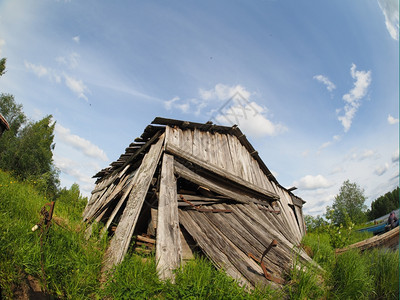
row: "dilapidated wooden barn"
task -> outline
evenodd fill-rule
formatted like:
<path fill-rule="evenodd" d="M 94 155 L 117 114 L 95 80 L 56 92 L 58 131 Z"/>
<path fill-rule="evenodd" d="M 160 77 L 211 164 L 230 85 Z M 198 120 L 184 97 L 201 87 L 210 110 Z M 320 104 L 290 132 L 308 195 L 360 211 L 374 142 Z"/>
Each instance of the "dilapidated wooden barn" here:
<path fill-rule="evenodd" d="M 95 175 L 97 182 L 83 215 L 84 221 L 91 225 L 94 221 L 105 223 L 104 229 L 111 237 L 105 260 L 105 267 L 109 269 L 122 261 L 129 248 L 139 251 L 154 250 L 160 278 L 174 280 L 173 270 L 179 267 L 186 259 L 190 259 L 192 249 L 198 249 L 208 257 L 216 267 L 222 269 L 241 284 L 250 287 L 260 284 L 283 284 L 283 274 L 291 267 L 295 251 L 305 233 L 305 226 L 302 212 L 303 200 L 279 184 L 247 139 L 237 126 L 228 127 L 215 125 L 209 122 L 205 124 L 160 118 L 155 118 L 151 125 L 147 126 L 142 135 L 129 145 L 119 159 Z M 312 261 L 305 252 L 299 249 L 295 252 L 304 261 Z"/>

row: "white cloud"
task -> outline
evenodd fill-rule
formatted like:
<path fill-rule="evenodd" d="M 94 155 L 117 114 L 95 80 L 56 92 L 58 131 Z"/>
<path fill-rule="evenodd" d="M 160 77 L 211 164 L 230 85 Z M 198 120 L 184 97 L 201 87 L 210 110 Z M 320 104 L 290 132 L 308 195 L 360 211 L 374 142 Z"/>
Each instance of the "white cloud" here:
<path fill-rule="evenodd" d="M 77 67 L 78 65 L 78 61 L 80 56 L 76 52 L 72 52 L 67 56 L 61 56 L 56 58 L 56 61 L 60 63 L 61 64 L 66 65 L 68 68 L 73 69 Z"/>
<path fill-rule="evenodd" d="M 398 123 L 399 123 L 399 119 L 397 118 L 392 117 L 389 113 L 387 120 L 389 124 L 394 125 Z"/>
<path fill-rule="evenodd" d="M 341 136 L 339 135 L 335 135 L 332 137 L 332 141 L 329 141 L 322 144 L 319 148 L 317 152 L 317 154 L 320 154 L 323 149 L 328 147 L 337 142 L 341 140 Z"/>
<path fill-rule="evenodd" d="M 233 105 L 226 108 L 222 111 L 215 117 L 216 123 L 231 126 L 235 124 L 239 126 L 242 131 L 251 136 L 255 137 L 270 136 L 274 136 L 282 133 L 288 130 L 284 125 L 278 123 L 274 123 L 265 117 L 266 108 L 262 107 L 255 102 L 241 103 L 235 103 L 234 101 Z"/>
<path fill-rule="evenodd" d="M 55 131 L 58 138 L 74 148 L 80 151 L 87 156 L 99 159 L 103 161 L 107 161 L 108 160 L 107 156 L 104 151 L 97 146 L 93 144 L 89 141 L 76 135 L 71 134 L 70 130 L 64 127 L 57 123 L 56 124 Z"/>
<path fill-rule="evenodd" d="M 394 163 L 399 161 L 399 149 L 397 149 L 392 155 L 392 162 Z"/>
<path fill-rule="evenodd" d="M 383 175 L 388 170 L 389 166 L 389 164 L 387 163 L 383 164 L 385 165 L 378 166 L 375 168 L 375 172 L 374 173 L 379 176 Z"/>
<path fill-rule="evenodd" d="M 74 36 L 72 39 L 73 41 L 79 44 L 80 40 L 80 36 Z"/>
<path fill-rule="evenodd" d="M 83 174 L 80 168 L 82 168 L 82 165 L 73 160 L 70 159 L 65 157 L 61 157 L 57 155 L 54 155 L 54 161 L 56 166 L 63 172 L 77 179 L 78 181 L 83 182 L 89 184 L 93 183 L 93 178 L 92 180 L 90 176 Z"/>
<path fill-rule="evenodd" d="M 328 188 L 332 186 L 332 182 L 331 184 L 324 176 L 320 175 L 313 176 L 311 175 L 306 175 L 299 180 L 294 182 L 293 185 L 299 188 L 299 189 L 310 190 L 314 190 L 324 188 Z"/>
<path fill-rule="evenodd" d="M 174 103 L 180 100 L 180 98 L 176 96 L 177 97 L 175 97 L 170 100 L 168 100 L 164 102 L 164 106 L 166 110 L 171 110 Z"/>
<path fill-rule="evenodd" d="M 369 149 L 365 149 L 363 153 L 361 153 L 360 157 L 359 155 L 359 159 L 360 161 L 371 157 L 377 156 L 377 155 L 376 151 Z"/>
<path fill-rule="evenodd" d="M 321 75 L 317 75 L 313 77 L 313 78 L 322 83 L 326 86 L 327 90 L 331 92 L 336 88 L 335 84 L 330 81 L 326 76 Z"/>
<path fill-rule="evenodd" d="M 251 93 L 246 90 L 246 88 L 240 85 L 233 86 L 229 86 L 220 83 L 215 85 L 215 87 L 209 90 L 199 89 L 200 98 L 203 100 L 215 100 L 213 99 L 222 100 L 227 100 L 233 97 L 237 94 L 238 94 L 242 97 L 248 100 L 250 98 L 251 94 Z"/>
<path fill-rule="evenodd" d="M 346 133 L 350 128 L 354 117 L 358 109 L 361 104 L 361 100 L 366 94 L 369 86 L 371 82 L 371 71 L 366 72 L 366 71 L 356 71 L 356 65 L 352 63 L 351 70 L 351 75 L 354 80 L 355 78 L 354 86 L 349 92 L 343 96 L 343 99 L 346 103 L 344 109 L 345 113 L 343 116 L 339 116 L 337 120 L 341 121 Z"/>
<path fill-rule="evenodd" d="M 84 84 L 82 80 L 78 80 L 69 76 L 65 74 L 64 73 L 65 82 L 66 86 L 72 91 L 76 94 L 77 94 L 79 98 L 82 98 L 86 100 L 87 101 L 88 99 L 85 93 L 88 92 L 88 89 Z"/>
<path fill-rule="evenodd" d="M 378 0 L 379 5 L 385 17 L 385 21 L 386 27 L 390 35 L 394 40 L 398 40 L 399 38 L 399 4 L 398 0 Z"/>
<path fill-rule="evenodd" d="M 344 172 L 346 170 L 341 166 L 336 166 L 330 173 L 331 175 Z"/>
<path fill-rule="evenodd" d="M 46 77 L 51 81 L 56 81 L 54 82 L 60 83 L 61 81 L 61 76 L 54 70 L 50 68 L 45 67 L 39 64 L 40 65 L 35 64 L 25 61 L 24 64 L 27 70 L 31 71 L 37 76 L 40 78 L 45 76 Z"/>
<path fill-rule="evenodd" d="M 41 77 L 49 74 L 49 70 L 45 67 L 41 65 L 36 65 L 26 61 L 24 63 L 26 68 L 29 70 L 30 70 L 36 75 L 39 77 Z"/>

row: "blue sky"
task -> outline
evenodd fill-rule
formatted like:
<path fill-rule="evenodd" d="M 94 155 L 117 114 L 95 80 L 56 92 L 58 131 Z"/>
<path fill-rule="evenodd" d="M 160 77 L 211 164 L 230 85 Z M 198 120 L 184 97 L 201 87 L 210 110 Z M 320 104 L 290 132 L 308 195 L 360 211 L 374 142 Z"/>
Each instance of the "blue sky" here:
<path fill-rule="evenodd" d="M 305 212 L 312 215 L 323 214 L 326 206 L 331 204 L 341 185 L 347 179 L 360 185 L 368 198 L 367 205 L 378 196 L 395 188 L 399 182 L 399 20 L 398 2 L 390 0 L 286 1 L 282 0 L 236 1 L 104 1 L 2 0 L 0 4 L 0 57 L 7 57 L 7 73 L 0 78 L 0 92 L 13 94 L 30 118 L 37 120 L 49 114 L 53 115 L 56 125 L 54 161 L 61 171 L 61 184 L 68 187 L 77 181 L 84 195 L 90 195 L 94 181 L 91 176 L 118 158 L 125 148 L 157 116 L 200 122 L 211 120 L 222 125 L 238 124 L 283 187 L 298 186 L 296 193 L 306 201 Z M 234 99 L 223 106 L 235 94 L 246 100 Z"/>

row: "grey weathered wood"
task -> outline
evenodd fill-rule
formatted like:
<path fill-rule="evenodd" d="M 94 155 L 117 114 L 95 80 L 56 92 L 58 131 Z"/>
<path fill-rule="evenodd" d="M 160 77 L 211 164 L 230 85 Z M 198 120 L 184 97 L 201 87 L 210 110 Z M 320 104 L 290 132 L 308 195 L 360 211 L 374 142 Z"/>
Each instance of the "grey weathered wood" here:
<path fill-rule="evenodd" d="M 199 166 L 204 169 L 208 170 L 216 174 L 221 177 L 231 181 L 235 184 L 246 188 L 247 189 L 252 190 L 270 199 L 277 200 L 279 199 L 279 196 L 271 192 L 261 188 L 249 182 L 245 181 L 239 177 L 225 172 L 216 166 L 208 163 L 202 160 L 187 153 L 180 151 L 180 149 L 175 147 L 171 145 L 166 145 L 166 151 L 174 155 L 182 158 Z"/>
<path fill-rule="evenodd" d="M 157 267 L 159 278 L 162 280 L 170 279 L 174 283 L 174 275 L 173 271 L 179 267 L 182 259 L 182 254 L 179 223 L 178 210 L 176 181 L 173 168 L 174 162 L 173 156 L 164 153 L 162 162 L 161 177 L 158 209 L 157 232 L 156 255 Z"/>
<path fill-rule="evenodd" d="M 224 186 L 215 182 L 198 175 L 192 171 L 175 161 L 174 165 L 174 169 L 177 174 L 182 177 L 192 182 L 210 189 L 211 190 L 233 199 L 241 203 L 249 203 L 256 200 L 243 193 L 239 194 Z"/>
<path fill-rule="evenodd" d="M 114 235 L 106 252 L 106 258 L 104 268 L 107 270 L 111 269 L 113 265 L 119 264 L 122 260 L 128 249 L 144 200 L 160 158 L 162 151 L 162 147 L 164 139 L 164 134 L 159 137 L 159 139 L 156 144 L 152 145 L 149 151 L 145 156 L 138 170 L 138 176 L 135 176 L 135 187 L 130 193 L 123 213 Z"/>
<path fill-rule="evenodd" d="M 187 213 L 195 220 L 198 225 L 205 233 L 210 242 L 216 246 L 220 252 L 225 253 L 228 259 L 237 270 L 254 286 L 258 283 L 262 283 L 267 284 L 268 282 L 264 276 L 261 267 L 239 249 L 215 226 L 207 220 L 205 214 L 199 213 L 195 211 L 188 211 Z M 209 256 L 215 255 L 215 253 L 210 253 Z"/>
<path fill-rule="evenodd" d="M 179 210 L 179 218 L 180 222 L 188 232 L 198 244 L 204 252 L 211 260 L 216 267 L 224 270 L 228 276 L 232 277 L 235 280 L 242 286 L 246 286 L 250 287 L 252 286 L 248 280 L 242 275 L 230 261 L 228 257 L 222 252 L 218 248 L 207 236 L 205 232 L 201 229 L 199 224 L 186 212 Z"/>
<path fill-rule="evenodd" d="M 134 177 L 137 173 L 137 170 L 134 170 L 129 176 L 128 183 L 124 186 L 123 190 L 123 194 L 119 200 L 116 206 L 108 219 L 103 229 L 102 230 L 102 234 L 104 234 L 108 229 L 112 223 L 115 217 L 118 213 L 121 207 L 122 206 L 133 187 L 136 181 Z"/>

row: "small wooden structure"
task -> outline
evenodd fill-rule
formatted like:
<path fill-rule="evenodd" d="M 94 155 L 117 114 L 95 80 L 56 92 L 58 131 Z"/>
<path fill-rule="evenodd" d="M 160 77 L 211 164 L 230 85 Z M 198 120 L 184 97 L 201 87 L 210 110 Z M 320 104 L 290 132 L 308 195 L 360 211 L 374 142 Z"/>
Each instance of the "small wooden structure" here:
<path fill-rule="evenodd" d="M 129 145 L 119 159 L 95 175 L 98 180 L 83 214 L 84 221 L 90 224 L 94 221 L 105 223 L 104 231 L 112 236 L 106 255 L 105 267 L 109 269 L 122 261 L 130 246 L 135 247 L 137 251 L 144 252 L 154 249 L 160 278 L 174 280 L 173 270 L 179 267 L 184 260 L 189 257 L 194 246 L 200 249 L 217 267 L 222 269 L 241 284 L 251 288 L 258 284 L 281 284 L 283 275 L 291 266 L 294 255 L 298 255 L 302 261 L 312 261 L 305 252 L 297 248 L 305 232 L 302 207 L 305 202 L 287 189 L 281 186 L 260 158 L 258 154 L 237 126 L 228 127 L 160 118 L 156 118 L 144 131 L 142 135 Z"/>
<path fill-rule="evenodd" d="M 2 135 L 5 130 L 9 130 L 10 129 L 9 125 L 7 121 L 2 115 L 1 113 L 0 115 L 0 136 Z"/>

